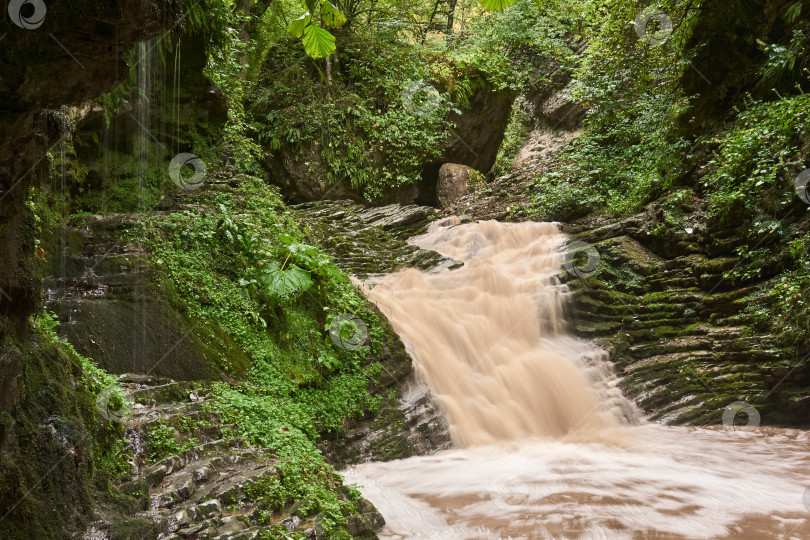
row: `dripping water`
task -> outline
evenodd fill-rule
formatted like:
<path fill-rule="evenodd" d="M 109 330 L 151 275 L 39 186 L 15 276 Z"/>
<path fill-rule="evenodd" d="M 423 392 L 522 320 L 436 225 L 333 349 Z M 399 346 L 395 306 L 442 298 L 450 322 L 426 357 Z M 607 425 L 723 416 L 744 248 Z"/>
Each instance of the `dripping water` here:
<path fill-rule="evenodd" d="M 137 110 L 137 131 L 134 141 L 134 149 L 139 179 L 139 206 L 142 212 L 149 210 L 149 177 L 153 156 L 153 148 L 157 148 L 152 131 L 152 109 L 154 96 L 153 65 L 153 55 L 156 43 L 154 38 L 147 41 L 138 43 L 136 56 L 137 66 L 136 86 L 138 95 Z M 140 339 L 133 341 L 133 365 L 139 365 L 141 373 L 147 373 L 148 361 L 145 354 L 147 341 L 149 337 L 148 326 L 148 308 L 143 298 L 134 298 L 135 308 L 141 314 L 138 318 L 140 328 L 132 330 L 139 332 Z M 143 276 L 138 273 L 139 286 L 143 286 Z"/>

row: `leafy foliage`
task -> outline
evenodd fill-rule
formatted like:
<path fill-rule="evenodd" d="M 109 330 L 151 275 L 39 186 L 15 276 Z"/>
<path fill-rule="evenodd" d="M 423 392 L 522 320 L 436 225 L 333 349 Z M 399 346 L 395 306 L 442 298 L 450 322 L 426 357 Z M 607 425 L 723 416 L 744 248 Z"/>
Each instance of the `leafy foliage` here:
<path fill-rule="evenodd" d="M 734 126 L 716 140 L 718 147 L 709 163 L 709 173 L 703 177 L 702 186 L 710 194 L 715 213 L 722 217 L 737 219 L 741 216 L 762 216 L 763 212 L 777 213 L 794 199 L 793 171 L 803 163 L 801 148 L 810 137 L 810 96 L 804 95 L 788 96 L 773 102 L 753 102 L 745 110 L 741 111 Z M 770 192 L 774 196 L 766 196 Z"/>
<path fill-rule="evenodd" d="M 302 269 L 294 264 L 288 265 L 286 269 L 282 269 L 281 265 L 275 262 L 269 262 L 262 270 L 259 276 L 259 281 L 264 288 L 266 293 L 270 296 L 277 299 L 283 300 L 299 296 L 308 290 L 313 284 L 308 271 Z"/>
<path fill-rule="evenodd" d="M 346 16 L 328 0 L 304 0 L 301 4 L 307 11 L 289 25 L 287 29 L 290 34 L 297 38 L 303 38 L 304 49 L 309 56 L 316 59 L 331 56 L 336 50 L 336 43 L 335 36 L 323 27 L 338 28 L 347 22 Z"/>
<path fill-rule="evenodd" d="M 507 7 L 513 4 L 517 0 L 481 0 L 481 5 L 486 9 L 492 11 L 501 11 Z"/>
<path fill-rule="evenodd" d="M 147 428 L 146 433 L 146 442 L 148 450 L 148 461 L 152 463 L 169 456 L 180 453 L 195 446 L 198 442 L 194 439 L 190 439 L 182 442 L 178 441 L 178 435 L 173 427 L 168 424 L 163 420 L 158 420 Z"/>
<path fill-rule="evenodd" d="M 378 317 L 326 254 L 311 245 L 309 236 L 281 203 L 277 191 L 255 178 L 242 176 L 238 188 L 209 189 L 191 194 L 201 211 L 148 217 L 141 230 L 131 233 L 149 245 L 155 263 L 167 279 L 158 285 L 167 297 L 190 316 L 204 318 L 222 327 L 253 359 L 248 382 L 215 384 L 212 395 L 217 400 L 211 405 L 225 423 L 235 425 L 234 434 L 272 450 L 278 458 L 279 477 L 255 488 L 250 496 L 279 508 L 295 500 L 303 515 L 318 514 L 335 539 L 345 533 L 346 516 L 356 507 L 334 483 L 340 478 L 324 461 L 316 445 L 320 431 L 343 430 L 347 419 L 377 409 L 382 397 L 368 394 L 369 382 L 380 376 L 382 366 L 373 360 L 382 348 Z M 369 327 L 369 344 L 352 350 L 337 348 L 327 334 L 332 314 L 353 313 Z M 154 459 L 192 444 L 177 437 L 173 427 L 157 425 L 148 435 Z M 265 275 L 271 274 L 271 283 L 262 283 Z"/>

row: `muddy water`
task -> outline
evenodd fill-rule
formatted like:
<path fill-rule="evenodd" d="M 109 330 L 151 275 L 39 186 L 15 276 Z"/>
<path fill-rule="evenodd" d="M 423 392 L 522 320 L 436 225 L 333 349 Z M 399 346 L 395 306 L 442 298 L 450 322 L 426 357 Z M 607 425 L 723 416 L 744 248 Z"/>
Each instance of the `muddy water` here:
<path fill-rule="evenodd" d="M 804 432 L 760 428 L 752 432 L 721 429 L 676 428 L 645 424 L 633 405 L 622 397 L 604 353 L 590 345 L 566 336 L 564 320 L 565 290 L 557 281 L 564 239 L 554 224 L 485 222 L 461 225 L 453 218 L 438 223 L 413 243 L 466 262 L 462 269 L 431 274 L 408 269 L 367 284 L 367 295 L 386 312 L 414 358 L 422 378 L 444 405 L 457 449 L 430 456 L 356 466 L 344 472 L 348 481 L 360 484 L 362 493 L 378 507 L 388 522 L 381 538 L 483 539 L 488 538 L 654 539 L 675 538 L 810 538 L 810 437 Z"/>

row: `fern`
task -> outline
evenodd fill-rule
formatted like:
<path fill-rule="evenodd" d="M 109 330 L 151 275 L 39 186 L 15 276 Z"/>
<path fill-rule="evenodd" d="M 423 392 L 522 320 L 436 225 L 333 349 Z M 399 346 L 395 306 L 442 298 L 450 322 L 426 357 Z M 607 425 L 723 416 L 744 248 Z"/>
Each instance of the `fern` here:
<path fill-rule="evenodd" d="M 787 10 L 785 14 L 785 20 L 788 24 L 792 24 L 798 21 L 803 6 L 801 2 L 796 2 L 790 6 Z"/>

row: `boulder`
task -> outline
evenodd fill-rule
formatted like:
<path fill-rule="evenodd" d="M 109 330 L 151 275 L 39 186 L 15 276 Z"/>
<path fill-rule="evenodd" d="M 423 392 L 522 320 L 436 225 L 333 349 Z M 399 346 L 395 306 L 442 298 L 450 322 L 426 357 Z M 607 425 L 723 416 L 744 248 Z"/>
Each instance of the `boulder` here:
<path fill-rule="evenodd" d="M 418 195 L 416 202 L 421 205 L 434 206 L 441 206 L 437 199 L 437 186 L 439 169 L 446 163 L 457 163 L 471 167 L 485 174 L 489 173 L 494 165 L 507 127 L 515 96 L 512 92 L 505 90 L 497 91 L 485 82 L 483 87 L 476 91 L 470 99 L 469 104 L 461 109 L 460 113 L 453 111 L 446 118 L 456 126 L 452 130 L 445 146 L 440 155 L 423 166 Z"/>
<path fill-rule="evenodd" d="M 446 163 L 439 168 L 436 190 L 437 202 L 440 207 L 445 207 L 462 197 L 472 192 L 476 184 L 480 182 L 481 175 L 474 169 L 465 165 L 450 163 Z"/>

